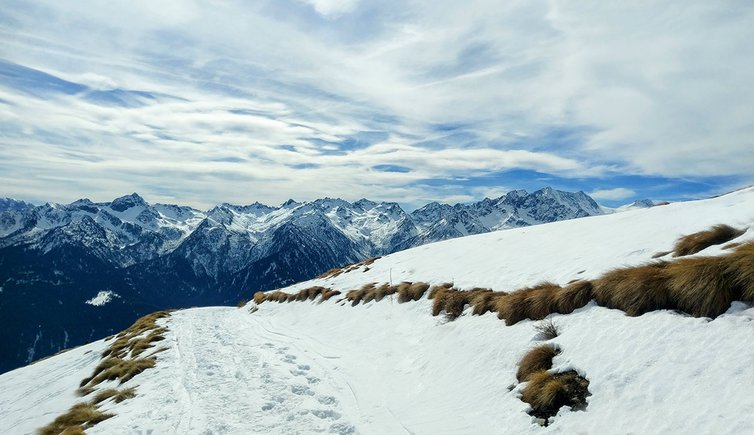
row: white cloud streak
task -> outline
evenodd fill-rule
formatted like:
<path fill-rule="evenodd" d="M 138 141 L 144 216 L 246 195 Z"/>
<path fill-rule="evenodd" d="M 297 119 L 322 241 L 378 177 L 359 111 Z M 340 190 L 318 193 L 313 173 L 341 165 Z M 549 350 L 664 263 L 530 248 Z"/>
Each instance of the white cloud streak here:
<path fill-rule="evenodd" d="M 612 189 L 596 190 L 589 193 L 590 196 L 596 200 L 602 200 L 617 201 L 632 197 L 637 193 L 633 190 L 625 188 L 614 188 Z"/>
<path fill-rule="evenodd" d="M 0 84 L 0 122 L 5 128 L 0 140 L 0 180 L 13 195 L 65 200 L 86 194 L 104 199 L 135 189 L 156 200 L 177 200 L 203 206 L 222 201 L 264 201 L 275 203 L 292 196 L 302 199 L 333 195 L 419 202 L 429 199 L 466 198 L 496 187 L 459 187 L 450 192 L 429 186 L 425 181 L 480 176 L 513 169 L 527 169 L 567 178 L 608 177 L 617 173 L 674 177 L 735 176 L 754 182 L 750 167 L 754 157 L 754 87 L 750 86 L 754 70 L 747 44 L 754 39 L 754 8 L 746 1 L 585 2 L 473 1 L 362 2 L 347 0 L 244 2 L 176 1 L 38 2 L 11 2 L 0 15 L 1 57 L 98 90 L 134 89 L 159 95 L 132 107 L 103 106 L 74 95 L 32 96 Z M 573 144 L 550 143 L 543 133 L 552 130 L 576 131 L 581 135 Z M 377 139 L 355 145 L 348 143 L 362 132 L 385 132 Z M 613 201 L 631 189 L 605 189 L 596 192 Z M 401 166 L 409 172 L 386 172 L 373 169 L 381 165 Z"/>

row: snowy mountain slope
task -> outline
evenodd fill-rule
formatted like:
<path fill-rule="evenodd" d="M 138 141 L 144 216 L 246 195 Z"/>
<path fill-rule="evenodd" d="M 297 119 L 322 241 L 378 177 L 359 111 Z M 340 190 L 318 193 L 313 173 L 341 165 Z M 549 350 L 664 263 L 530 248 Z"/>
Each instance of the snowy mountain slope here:
<path fill-rule="evenodd" d="M 397 203 L 379 203 L 363 199 L 352 203 L 339 199 L 327 198 L 301 203 L 291 200 L 276 208 L 257 203 L 245 206 L 222 204 L 205 212 L 177 205 L 149 204 L 136 193 L 98 204 L 85 198 L 66 205 L 50 204 L 35 207 L 12 200 L 4 201 L 6 209 L 0 214 L 0 316 L 13 319 L 0 334 L 10 344 L 0 351 L 0 373 L 29 362 L 35 357 L 47 356 L 67 346 L 81 344 L 127 326 L 123 321 L 162 308 L 233 304 L 257 290 L 283 286 L 314 277 L 331 268 L 438 240 L 500 229 L 597 214 L 602 212 L 586 194 L 561 192 L 547 188 L 530 194 L 518 190 L 495 200 L 488 199 L 475 204 L 448 206 L 434 204 L 452 211 L 441 216 L 420 209 L 408 215 Z M 90 323 L 82 322 L 77 310 L 89 311 L 86 301 L 107 290 L 120 296 L 92 317 Z M 58 308 L 49 304 L 50 299 L 58 302 Z"/>
<path fill-rule="evenodd" d="M 123 386 L 136 386 L 137 396 L 120 404 L 104 403 L 103 409 L 117 414 L 90 429 L 88 433 L 364 433 L 468 434 L 485 433 L 701 433 L 754 433 L 751 363 L 754 358 L 754 307 L 738 302 L 716 319 L 695 318 L 664 309 L 635 317 L 591 303 L 571 314 L 551 316 L 561 332 L 553 341 L 563 352 L 554 358 L 554 372 L 574 368 L 591 382 L 585 411 L 562 409 L 547 428 L 541 427 L 526 412 L 528 406 L 519 399 L 522 385 L 515 385 L 518 360 L 539 341 L 532 320 L 507 326 L 492 314 L 477 316 L 465 315 L 451 322 L 430 315 L 430 300 L 400 304 L 392 297 L 352 307 L 334 301 L 249 304 L 245 309 L 207 308 L 174 312 L 166 322 L 169 331 L 156 368 L 147 370 Z M 458 287 L 489 286 L 497 290 L 511 290 L 547 279 L 564 285 L 573 278 L 594 278 L 614 267 L 646 263 L 656 253 L 670 250 L 677 237 L 723 223 L 748 231 L 735 242 L 754 241 L 754 188 L 716 198 L 474 236 L 431 244 L 383 257 L 369 266 L 333 277 L 301 283 L 282 290 L 290 293 L 318 284 L 345 291 L 361 287 L 364 283 L 409 280 L 436 283 L 452 280 Z M 47 423 L 77 400 L 72 397 L 50 404 L 44 380 L 56 376 L 73 386 L 85 370 L 63 371 L 62 366 L 95 367 L 84 347 L 0 376 L 0 418 L 17 434 Z M 717 244 L 695 255 L 721 255 L 726 251 Z"/>

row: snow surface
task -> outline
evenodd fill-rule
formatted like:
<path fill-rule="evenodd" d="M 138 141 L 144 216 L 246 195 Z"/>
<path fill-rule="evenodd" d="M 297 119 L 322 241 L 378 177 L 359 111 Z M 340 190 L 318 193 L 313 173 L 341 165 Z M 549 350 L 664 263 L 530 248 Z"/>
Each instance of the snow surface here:
<path fill-rule="evenodd" d="M 586 433 L 603 434 L 649 433 L 754 434 L 754 376 L 750 375 L 754 352 L 754 307 L 735 302 L 727 313 L 715 319 L 695 318 L 671 311 L 658 311 L 635 317 L 591 303 L 569 315 L 552 315 L 562 334 L 552 341 L 563 350 L 555 359 L 553 371 L 576 370 L 590 380 L 586 411 L 561 410 L 549 427 L 538 426 L 526 412 L 515 377 L 518 361 L 537 341 L 536 322 L 526 321 L 508 327 L 494 315 L 463 316 L 452 322 L 430 316 L 430 300 L 401 304 L 392 298 L 357 306 L 310 302 L 249 304 L 244 308 L 200 308 L 175 312 L 164 322 L 169 328 L 156 368 L 145 371 L 123 386 L 137 386 L 137 397 L 116 405 L 106 402 L 102 409 L 117 415 L 90 429 L 87 433 L 290 434 L 294 433 L 385 434 Z M 754 188 L 710 200 L 681 203 L 462 238 L 424 246 L 378 259 L 366 273 L 361 269 L 335 277 L 297 284 L 283 291 L 293 292 L 312 285 L 327 285 L 347 292 L 368 282 L 428 281 L 436 283 L 453 280 L 459 287 L 486 286 L 505 291 L 547 280 L 563 284 L 575 278 L 593 278 L 611 268 L 648 262 L 654 253 L 670 250 L 677 237 L 723 222 L 749 231 L 736 241 L 754 240 Z M 96 364 L 94 358 L 106 345 L 100 341 L 0 376 L 0 418 L 9 433 L 28 433 L 80 399 L 72 395 L 79 382 Z M 696 255 L 715 255 L 725 252 L 717 245 Z"/>
<path fill-rule="evenodd" d="M 85 303 L 94 306 L 102 306 L 106 304 L 111 301 L 114 297 L 117 298 L 121 296 L 109 290 L 106 291 L 99 291 L 97 295 L 89 300 L 85 301 Z"/>

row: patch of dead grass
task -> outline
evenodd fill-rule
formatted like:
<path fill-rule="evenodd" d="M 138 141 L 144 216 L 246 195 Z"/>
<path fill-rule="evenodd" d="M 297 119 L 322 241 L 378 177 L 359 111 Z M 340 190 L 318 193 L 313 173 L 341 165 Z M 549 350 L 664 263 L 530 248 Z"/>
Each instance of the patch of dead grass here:
<path fill-rule="evenodd" d="M 101 412 L 93 403 L 80 403 L 76 404 L 65 413 L 59 416 L 51 423 L 44 427 L 37 430 L 38 435 L 58 435 L 62 433 L 66 433 L 71 434 L 80 433 L 96 424 L 114 416 L 114 414 Z"/>
<path fill-rule="evenodd" d="M 522 400 L 531 406 L 530 414 L 544 420 L 544 425 L 548 425 L 548 419 L 556 414 L 562 406 L 568 406 L 574 409 L 583 409 L 587 402 L 589 381 L 574 371 L 552 374 L 546 371 L 539 371 L 530 375 L 528 383 L 522 392 Z"/>
<path fill-rule="evenodd" d="M 616 269 L 608 272 L 593 282 L 593 295 L 598 304 L 606 307 L 619 309 L 625 312 L 630 316 L 638 316 L 650 311 L 671 308 L 672 303 L 668 288 L 668 277 L 667 270 L 668 262 L 658 262 L 639 266 Z"/>
<path fill-rule="evenodd" d="M 554 346 L 547 344 L 531 348 L 519 362 L 519 367 L 516 375 L 518 382 L 524 382 L 528 380 L 533 373 L 549 370 L 553 364 L 553 359 L 559 352 Z"/>
<path fill-rule="evenodd" d="M 701 231 L 681 237 L 676 243 L 673 250 L 675 257 L 690 255 L 697 253 L 711 246 L 725 243 L 744 234 L 745 230 L 740 230 L 724 224 L 714 225 L 711 229 Z"/>

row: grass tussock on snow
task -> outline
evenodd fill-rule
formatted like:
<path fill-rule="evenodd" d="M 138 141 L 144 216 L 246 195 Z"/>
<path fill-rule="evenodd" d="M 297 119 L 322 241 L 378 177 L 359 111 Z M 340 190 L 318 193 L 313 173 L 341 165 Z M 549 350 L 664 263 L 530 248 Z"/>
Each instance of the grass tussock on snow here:
<path fill-rule="evenodd" d="M 170 316 L 170 311 L 159 311 L 140 318 L 130 327 L 111 338 L 114 342 L 102 353 L 100 363 L 96 366 L 92 374 L 81 381 L 77 392 L 79 396 L 88 396 L 96 391 L 99 384 L 105 381 L 117 381 L 121 385 L 148 369 L 156 366 L 157 359 L 155 355 L 164 349 L 157 349 L 144 358 L 139 355 L 154 347 L 154 343 L 164 340 L 167 329 L 157 324 L 157 320 Z M 70 410 L 59 416 L 51 423 L 37 431 L 40 435 L 57 434 L 72 434 L 81 433 L 85 430 L 106 419 L 113 417 L 114 414 L 101 412 L 97 405 L 112 398 L 116 404 L 136 396 L 135 387 L 121 388 L 109 388 L 98 391 L 91 400 L 74 405 Z"/>
<path fill-rule="evenodd" d="M 569 314 L 594 299 L 598 305 L 621 310 L 631 317 L 662 309 L 680 310 L 696 317 L 716 317 L 726 311 L 733 301 L 739 300 L 754 304 L 754 241 L 735 246 L 732 251 L 721 256 L 682 258 L 671 262 L 662 260 L 648 264 L 614 269 L 593 280 L 576 280 L 563 287 L 554 283 L 546 282 L 507 293 L 484 288 L 476 288 L 464 291 L 453 287 L 452 282 L 431 286 L 423 282 L 403 282 L 397 285 L 369 283 L 356 290 L 347 291 L 345 299 L 353 305 L 381 300 L 387 296 L 397 294 L 400 303 L 420 300 L 429 289 L 427 298 L 433 300 L 431 315 L 445 314 L 448 320 L 454 320 L 462 315 L 467 304 L 473 307 L 472 314 L 479 315 L 494 311 L 509 326 L 526 319 L 541 320 L 554 313 Z M 322 287 L 310 287 L 292 295 L 280 291 L 254 294 L 254 302 L 274 301 L 313 300 L 322 294 L 321 301 L 329 299 L 336 291 Z M 716 231 L 726 226 L 719 225 L 712 228 Z M 710 240 L 699 235 L 698 239 Z"/>
<path fill-rule="evenodd" d="M 528 381 L 531 376 L 535 373 L 548 370 L 552 367 L 554 357 L 559 354 L 559 350 L 555 346 L 548 344 L 544 344 L 533 348 L 525 354 L 519 363 L 519 367 L 516 374 L 516 377 L 519 382 L 523 382 Z"/>
<path fill-rule="evenodd" d="M 92 403 L 98 404 L 111 398 L 115 403 L 120 403 L 128 399 L 134 398 L 136 395 L 135 391 L 135 387 L 131 387 L 122 389 L 110 388 L 101 391 L 96 394 L 92 400 Z"/>
<path fill-rule="evenodd" d="M 333 278 L 345 273 L 348 273 L 359 269 L 363 267 L 365 271 L 368 270 L 368 267 L 381 257 L 378 256 L 369 258 L 360 262 L 349 265 L 339 268 L 334 268 L 329 270 L 318 276 L 318 278 Z"/>
<path fill-rule="evenodd" d="M 740 230 L 724 224 L 718 224 L 707 230 L 697 232 L 681 237 L 676 243 L 673 250 L 673 256 L 676 257 L 690 255 L 697 253 L 711 246 L 725 243 L 740 236 L 745 233 L 745 230 Z"/>
<path fill-rule="evenodd" d="M 59 416 L 51 423 L 36 432 L 40 435 L 83 434 L 85 429 L 89 429 L 96 424 L 114 416 L 113 414 L 101 412 L 94 403 L 78 403 L 72 407 L 65 413 Z"/>
<path fill-rule="evenodd" d="M 670 308 L 672 305 L 668 287 L 667 261 L 627 268 L 614 269 L 593 282 L 593 296 L 598 304 L 610 308 L 620 309 L 631 316 L 638 316 L 650 311 Z"/>
<path fill-rule="evenodd" d="M 561 407 L 568 406 L 574 409 L 582 409 L 586 404 L 586 398 L 589 394 L 588 389 L 589 381 L 574 371 L 552 374 L 546 371 L 539 371 L 531 374 L 527 385 L 522 392 L 522 400 L 531 406 L 530 414 L 543 420 L 544 425 L 548 425 L 548 419 L 556 414 Z"/>

